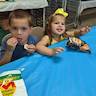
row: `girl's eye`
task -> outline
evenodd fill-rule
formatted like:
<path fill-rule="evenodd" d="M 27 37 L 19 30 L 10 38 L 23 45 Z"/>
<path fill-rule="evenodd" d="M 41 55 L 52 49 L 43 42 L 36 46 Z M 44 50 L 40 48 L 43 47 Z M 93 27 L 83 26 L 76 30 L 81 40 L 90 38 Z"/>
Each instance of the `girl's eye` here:
<path fill-rule="evenodd" d="M 57 22 L 53 23 L 56 24 L 60 24 Z"/>
<path fill-rule="evenodd" d="M 62 25 L 65 25 L 65 23 L 62 23 Z"/>

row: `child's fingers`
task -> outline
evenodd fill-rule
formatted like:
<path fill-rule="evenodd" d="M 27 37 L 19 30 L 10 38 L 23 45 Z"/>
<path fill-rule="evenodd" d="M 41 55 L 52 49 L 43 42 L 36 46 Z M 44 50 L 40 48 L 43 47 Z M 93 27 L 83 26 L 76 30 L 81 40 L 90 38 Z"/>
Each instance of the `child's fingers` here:
<path fill-rule="evenodd" d="M 26 47 L 29 49 L 36 49 L 36 47 L 32 44 L 31 44 Z"/>
<path fill-rule="evenodd" d="M 85 31 L 89 32 L 88 31 L 90 30 L 89 26 L 86 26 L 85 29 Z"/>
<path fill-rule="evenodd" d="M 60 50 L 63 51 L 64 51 L 64 48 L 63 47 L 59 47 Z"/>
<path fill-rule="evenodd" d="M 27 49 L 28 52 L 31 53 L 35 52 L 35 50 L 33 49 Z"/>
<path fill-rule="evenodd" d="M 13 47 L 17 45 L 18 42 L 16 38 L 14 37 L 11 38 L 7 40 L 7 44 L 10 46 L 14 46 Z"/>
<path fill-rule="evenodd" d="M 24 50 L 25 48 L 27 51 L 28 47 L 27 49 L 28 45 L 29 44 L 25 44 L 24 46 Z"/>
<path fill-rule="evenodd" d="M 36 47 L 32 44 L 28 45 L 29 44 L 25 44 L 24 46 L 24 50 L 25 49 L 30 53 L 31 53 L 36 51 Z"/>
<path fill-rule="evenodd" d="M 55 52 L 56 54 L 61 52 L 64 51 L 64 48 L 60 47 L 56 48 L 55 47 Z"/>
<path fill-rule="evenodd" d="M 90 31 L 91 28 L 88 26 L 87 27 L 87 31 Z"/>
<path fill-rule="evenodd" d="M 83 33 L 85 31 L 86 32 L 90 30 L 89 26 L 84 26 L 86 27 L 83 27 L 80 29 Z"/>
<path fill-rule="evenodd" d="M 25 50 L 30 49 L 36 49 L 36 48 L 33 44 L 27 45 L 29 44 L 25 44 L 24 47 L 24 49 L 27 49 Z"/>

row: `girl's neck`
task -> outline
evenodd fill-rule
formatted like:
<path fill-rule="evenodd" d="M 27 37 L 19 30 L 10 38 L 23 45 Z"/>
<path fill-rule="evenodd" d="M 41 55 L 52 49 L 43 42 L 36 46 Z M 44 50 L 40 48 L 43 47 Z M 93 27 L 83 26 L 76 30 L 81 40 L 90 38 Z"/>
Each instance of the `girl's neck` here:
<path fill-rule="evenodd" d="M 56 34 L 52 33 L 52 38 L 58 41 L 60 40 L 61 35 Z"/>

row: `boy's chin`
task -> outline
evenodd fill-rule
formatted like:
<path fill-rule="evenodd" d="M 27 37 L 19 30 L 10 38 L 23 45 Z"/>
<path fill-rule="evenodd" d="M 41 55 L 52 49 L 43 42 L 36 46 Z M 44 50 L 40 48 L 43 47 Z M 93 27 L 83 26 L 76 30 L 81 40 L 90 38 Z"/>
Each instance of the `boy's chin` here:
<path fill-rule="evenodd" d="M 24 45 L 25 43 L 22 41 L 18 41 L 18 44 Z"/>
<path fill-rule="evenodd" d="M 24 41 L 20 38 L 21 39 L 17 39 L 19 44 L 24 44 Z"/>

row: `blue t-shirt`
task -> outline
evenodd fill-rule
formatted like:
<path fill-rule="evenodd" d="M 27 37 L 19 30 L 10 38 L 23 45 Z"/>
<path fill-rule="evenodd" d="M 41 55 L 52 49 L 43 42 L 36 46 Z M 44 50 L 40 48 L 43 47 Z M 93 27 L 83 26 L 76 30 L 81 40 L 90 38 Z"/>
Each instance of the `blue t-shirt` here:
<path fill-rule="evenodd" d="M 24 49 L 24 45 L 22 45 L 18 43 L 16 46 L 15 50 L 13 52 L 11 60 L 12 61 L 16 60 L 22 57 L 27 56 L 29 55 L 28 51 Z M 6 36 L 3 41 L 2 44 L 0 52 L 0 60 L 2 58 L 6 50 L 7 46 L 6 41 L 12 36 L 10 35 L 8 36 Z M 28 38 L 28 40 L 27 44 L 34 44 L 35 45 L 38 41 L 38 40 L 35 36 L 31 36 L 31 34 Z M 5 38 L 6 38 L 6 39 L 5 40 Z"/>

